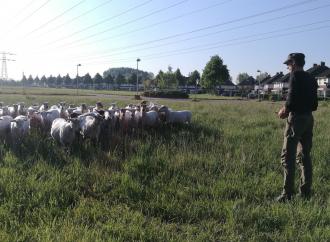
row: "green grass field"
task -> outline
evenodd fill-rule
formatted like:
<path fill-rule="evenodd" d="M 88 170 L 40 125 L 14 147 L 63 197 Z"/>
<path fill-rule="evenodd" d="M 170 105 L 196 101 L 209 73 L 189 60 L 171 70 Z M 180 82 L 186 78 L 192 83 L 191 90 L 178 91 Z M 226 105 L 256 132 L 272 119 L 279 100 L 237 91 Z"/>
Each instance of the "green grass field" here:
<path fill-rule="evenodd" d="M 283 177 L 280 162 L 280 155 L 285 121 L 279 120 L 274 113 L 282 103 L 226 100 L 220 101 L 174 101 L 157 99 L 157 103 L 166 104 L 175 109 L 188 109 L 193 111 L 193 124 L 189 126 L 162 127 L 123 137 L 115 136 L 110 142 L 110 148 L 98 148 L 89 143 L 73 147 L 69 155 L 51 140 L 34 134 L 17 150 L 0 144 L 0 241 L 330 241 L 330 230 L 330 104 L 321 102 L 319 110 L 315 114 L 315 130 L 313 154 L 314 170 L 313 198 L 308 202 L 297 198 L 286 204 L 277 204 L 274 199 L 281 191 Z M 73 95 L 51 95 L 48 89 L 48 95 L 26 94 L 0 94 L 0 101 L 7 103 L 24 101 L 28 104 L 47 100 L 52 103 L 64 100 L 70 103 L 84 102 L 91 104 L 99 100 L 107 104 L 116 101 L 121 105 L 135 102 L 131 97 L 123 98 L 100 96 L 82 96 L 78 98 Z"/>

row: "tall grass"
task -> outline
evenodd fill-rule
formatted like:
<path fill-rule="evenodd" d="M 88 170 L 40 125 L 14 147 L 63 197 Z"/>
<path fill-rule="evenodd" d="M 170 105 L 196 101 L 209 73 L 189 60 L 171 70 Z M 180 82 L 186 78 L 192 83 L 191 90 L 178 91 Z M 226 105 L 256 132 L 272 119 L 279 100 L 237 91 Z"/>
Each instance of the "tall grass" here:
<path fill-rule="evenodd" d="M 50 140 L 34 133 L 17 149 L 0 144 L 0 241 L 330 241 L 330 170 L 329 166 L 330 156 L 330 115 L 328 103 L 321 103 L 320 108 L 315 114 L 315 129 L 313 155 L 314 171 L 313 197 L 309 202 L 296 198 L 288 204 L 278 204 L 273 200 L 281 192 L 282 172 L 280 165 L 280 154 L 284 124 L 273 112 L 280 107 L 279 103 L 244 101 L 221 101 L 181 102 L 162 101 L 175 109 L 189 109 L 193 111 L 193 125 L 163 126 L 153 130 L 142 131 L 126 136 L 114 135 L 108 147 L 98 147 L 90 143 L 75 146 L 67 152 Z M 43 97 L 34 96 L 34 100 L 24 99 L 29 103 L 42 101 Z M 93 103 L 97 99 L 87 98 L 84 102 Z M 132 100 L 119 100 L 119 104 L 130 103 Z M 62 97 L 68 102 L 73 102 L 73 97 Z M 56 97 L 50 97 L 48 101 L 61 101 Z M 114 101 L 103 98 L 105 103 Z"/>

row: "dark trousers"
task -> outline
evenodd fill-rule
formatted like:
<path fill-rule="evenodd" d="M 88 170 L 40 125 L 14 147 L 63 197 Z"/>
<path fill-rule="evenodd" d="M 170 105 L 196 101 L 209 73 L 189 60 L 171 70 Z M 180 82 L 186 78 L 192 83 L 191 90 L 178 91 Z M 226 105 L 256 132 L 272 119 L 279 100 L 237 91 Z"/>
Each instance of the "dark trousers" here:
<path fill-rule="evenodd" d="M 313 130 L 314 120 L 312 114 L 296 114 L 290 113 L 288 117 L 284 134 L 284 140 L 281 157 L 282 165 L 284 168 L 284 179 L 283 194 L 290 196 L 294 193 L 295 167 L 295 163 L 298 163 L 301 171 L 300 182 L 300 193 L 303 195 L 310 195 L 311 188 L 312 182 L 312 163 L 310 153 L 311 153 L 312 145 Z"/>

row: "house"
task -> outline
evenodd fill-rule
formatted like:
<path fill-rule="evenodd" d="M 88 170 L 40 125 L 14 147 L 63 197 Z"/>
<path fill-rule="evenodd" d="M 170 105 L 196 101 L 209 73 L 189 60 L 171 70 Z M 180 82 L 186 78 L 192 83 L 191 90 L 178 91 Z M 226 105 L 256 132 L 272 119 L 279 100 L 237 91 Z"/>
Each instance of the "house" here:
<path fill-rule="evenodd" d="M 305 71 L 309 72 L 314 78 L 315 78 L 322 73 L 329 69 L 330 68 L 325 65 L 325 62 L 321 62 L 320 65 L 316 64 L 313 64 L 313 67 L 312 67 Z"/>
<path fill-rule="evenodd" d="M 289 87 L 289 85 L 290 73 L 288 73 L 281 78 L 275 81 L 274 84 L 272 92 L 278 94 L 282 94 L 286 93 Z M 329 69 L 325 64 L 325 62 L 321 62 L 320 65 L 316 64 L 312 64 L 314 65 L 310 68 L 306 70 L 309 73 L 315 78 L 320 74 Z"/>
<path fill-rule="evenodd" d="M 319 88 L 318 89 L 318 95 L 325 98 L 329 96 L 330 96 L 330 69 L 326 70 L 320 74 L 319 73 L 316 77 L 316 79 L 318 83 Z"/>
<path fill-rule="evenodd" d="M 218 86 L 217 87 L 217 91 L 219 95 L 228 96 L 232 96 L 236 94 L 237 92 L 238 87 L 237 89 L 237 87 L 232 81 L 228 80 L 226 81 L 222 84 Z"/>
<path fill-rule="evenodd" d="M 260 89 L 262 90 L 265 84 L 271 77 L 272 76 L 268 75 L 266 77 L 261 80 L 260 81 Z M 255 86 L 256 91 L 258 89 L 259 89 L 259 84 Z"/>
<path fill-rule="evenodd" d="M 273 90 L 272 88 L 271 92 L 277 94 L 281 94 L 286 93 L 289 87 L 289 85 L 290 73 L 288 73 L 277 79 L 273 82 Z"/>
<path fill-rule="evenodd" d="M 328 68 L 325 64 L 325 62 L 321 62 L 320 65 L 314 64 L 312 65 L 314 66 L 307 70 L 317 81 L 319 86 L 318 91 L 318 95 L 321 97 L 325 97 L 329 96 L 330 92 L 328 89 L 328 85 L 325 83 L 328 83 L 329 78 L 326 77 L 329 75 L 329 66 Z"/>
<path fill-rule="evenodd" d="M 255 89 L 255 86 L 257 82 L 252 76 L 251 76 L 246 79 L 240 82 L 237 86 L 238 86 L 238 89 L 242 95 L 247 94 L 251 92 L 251 91 Z"/>
<path fill-rule="evenodd" d="M 274 76 L 270 77 L 264 81 L 262 85 L 261 85 L 263 89 L 264 92 L 266 93 L 270 93 L 274 88 L 274 83 L 278 82 L 284 75 L 283 76 L 283 72 L 277 72 Z"/>

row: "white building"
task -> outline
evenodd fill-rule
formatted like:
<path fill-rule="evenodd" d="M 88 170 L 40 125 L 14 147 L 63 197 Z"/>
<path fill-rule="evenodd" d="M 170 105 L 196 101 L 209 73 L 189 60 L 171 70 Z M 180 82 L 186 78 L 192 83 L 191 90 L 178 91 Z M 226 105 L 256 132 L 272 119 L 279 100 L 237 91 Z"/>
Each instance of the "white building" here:
<path fill-rule="evenodd" d="M 322 97 L 329 97 L 330 95 L 330 69 L 327 70 L 316 76 L 316 77 L 318 84 L 319 88 L 318 89 L 318 95 Z"/>

